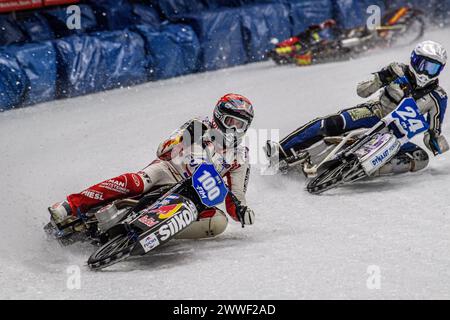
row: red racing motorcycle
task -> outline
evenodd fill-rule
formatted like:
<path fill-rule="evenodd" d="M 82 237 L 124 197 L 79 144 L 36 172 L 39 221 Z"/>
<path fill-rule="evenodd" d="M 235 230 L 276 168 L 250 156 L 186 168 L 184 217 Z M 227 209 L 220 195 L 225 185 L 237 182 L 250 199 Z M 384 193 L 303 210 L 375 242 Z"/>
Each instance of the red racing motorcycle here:
<path fill-rule="evenodd" d="M 278 43 L 273 50 L 269 52 L 268 56 L 277 64 L 281 65 L 288 64 L 294 64 L 303 66 L 335 61 L 349 60 L 371 49 L 390 47 L 394 45 L 408 45 L 415 42 L 422 37 L 425 31 L 425 23 L 423 19 L 423 14 L 421 11 L 408 6 L 405 6 L 397 9 L 388 11 L 382 18 L 381 25 L 372 29 L 365 27 L 346 30 L 339 28 L 334 20 L 328 20 L 318 25 L 311 26 L 306 30 L 298 35 Z"/>

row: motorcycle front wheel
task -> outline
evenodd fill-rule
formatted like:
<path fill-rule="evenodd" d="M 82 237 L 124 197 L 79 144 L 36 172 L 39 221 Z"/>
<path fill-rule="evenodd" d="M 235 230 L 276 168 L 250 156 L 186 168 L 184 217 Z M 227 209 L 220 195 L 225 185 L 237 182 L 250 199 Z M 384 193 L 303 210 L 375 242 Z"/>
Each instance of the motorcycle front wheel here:
<path fill-rule="evenodd" d="M 129 257 L 132 251 L 136 244 L 136 242 L 133 237 L 131 237 L 127 234 L 119 234 L 102 246 L 95 252 L 92 254 L 88 260 L 88 265 L 90 269 L 95 270 L 99 270 L 112 265 Z"/>
<path fill-rule="evenodd" d="M 320 194 L 326 191 L 337 187 L 346 183 L 353 182 L 360 179 L 365 177 L 365 173 L 360 166 L 357 158 L 344 162 L 337 162 L 325 170 L 307 184 L 307 191 L 312 194 Z"/>

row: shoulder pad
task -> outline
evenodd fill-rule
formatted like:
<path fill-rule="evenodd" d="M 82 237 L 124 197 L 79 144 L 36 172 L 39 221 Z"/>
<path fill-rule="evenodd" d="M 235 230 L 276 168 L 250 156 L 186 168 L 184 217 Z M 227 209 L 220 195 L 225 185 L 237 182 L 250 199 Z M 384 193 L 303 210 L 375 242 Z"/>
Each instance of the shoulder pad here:
<path fill-rule="evenodd" d="M 405 75 L 407 70 L 408 66 L 402 63 L 401 63 L 394 62 L 390 64 L 389 67 L 395 74 L 401 77 Z"/>

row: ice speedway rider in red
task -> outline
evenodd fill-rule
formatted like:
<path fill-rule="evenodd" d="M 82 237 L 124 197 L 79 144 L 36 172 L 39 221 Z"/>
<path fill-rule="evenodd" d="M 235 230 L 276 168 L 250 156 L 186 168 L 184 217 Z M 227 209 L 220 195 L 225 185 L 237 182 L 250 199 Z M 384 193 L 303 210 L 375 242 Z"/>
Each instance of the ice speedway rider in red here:
<path fill-rule="evenodd" d="M 236 94 L 227 94 L 218 101 L 215 107 L 212 120 L 194 118 L 172 133 L 170 137 L 160 144 L 157 151 L 157 158 L 141 171 L 134 173 L 126 173 L 114 178 L 109 179 L 94 185 L 80 192 L 69 195 L 65 201 L 54 204 L 49 210 L 52 220 L 58 224 L 63 224 L 72 217 L 85 213 L 90 209 L 112 201 L 118 199 L 134 197 L 163 186 L 172 185 L 191 175 L 198 164 L 202 162 L 207 157 L 225 179 L 226 183 L 239 203 L 235 202 L 229 195 L 226 199 L 227 214 L 236 221 L 241 221 L 245 224 L 254 224 L 254 213 L 246 204 L 245 195 L 250 172 L 250 167 L 248 159 L 248 149 L 240 144 L 254 117 L 253 105 L 246 97 Z M 198 238 L 218 235 L 225 230 L 228 220 L 226 215 L 218 210 L 209 210 L 201 213 L 198 221 L 183 233 L 186 238 Z"/>
<path fill-rule="evenodd" d="M 376 73 L 369 80 L 358 83 L 357 94 L 363 98 L 368 98 L 379 91 L 379 96 L 374 99 L 355 107 L 343 110 L 335 114 L 313 120 L 299 128 L 279 142 L 267 141 L 266 152 L 272 164 L 277 164 L 282 171 L 286 171 L 290 167 L 300 165 L 315 151 L 317 143 L 325 137 L 341 135 L 346 132 L 361 128 L 371 128 L 382 118 L 394 110 L 405 97 L 413 97 L 416 101 L 421 113 L 426 116 L 429 124 L 429 129 L 424 136 L 424 145 L 435 155 L 441 154 L 449 150 L 448 144 L 442 133 L 442 125 L 447 106 L 448 95 L 443 88 L 439 86 L 439 76 L 447 63 L 447 53 L 445 48 L 438 43 L 431 41 L 424 41 L 416 46 L 411 55 L 410 65 L 394 62 Z M 397 155 L 376 174 L 400 173 L 420 170 L 428 166 L 429 158 L 425 150 L 412 143 L 407 143 L 401 149 Z"/>

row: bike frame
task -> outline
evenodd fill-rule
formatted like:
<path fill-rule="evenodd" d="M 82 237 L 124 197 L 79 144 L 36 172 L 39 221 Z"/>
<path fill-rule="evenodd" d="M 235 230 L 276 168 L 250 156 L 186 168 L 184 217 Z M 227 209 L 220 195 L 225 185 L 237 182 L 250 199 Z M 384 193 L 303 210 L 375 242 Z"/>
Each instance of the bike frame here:
<path fill-rule="evenodd" d="M 318 164 L 311 167 L 308 167 L 304 166 L 303 170 L 305 174 L 309 176 L 313 176 L 317 174 L 318 169 L 325 163 L 333 159 L 342 149 L 347 143 L 348 141 L 354 137 L 362 134 L 368 130 L 365 127 L 364 129 L 360 129 L 352 131 L 342 139 L 342 140 L 324 159 Z"/>

